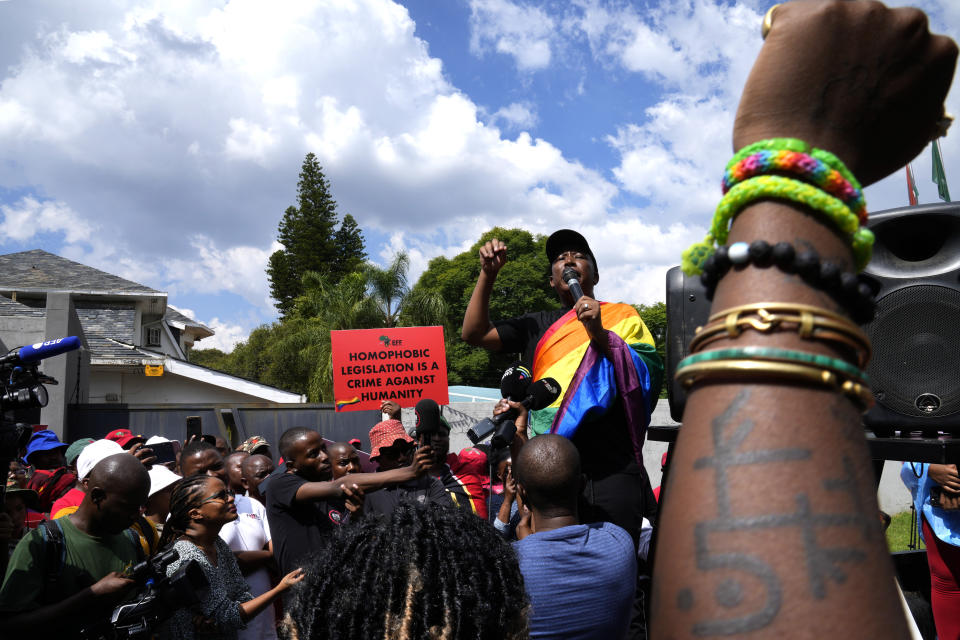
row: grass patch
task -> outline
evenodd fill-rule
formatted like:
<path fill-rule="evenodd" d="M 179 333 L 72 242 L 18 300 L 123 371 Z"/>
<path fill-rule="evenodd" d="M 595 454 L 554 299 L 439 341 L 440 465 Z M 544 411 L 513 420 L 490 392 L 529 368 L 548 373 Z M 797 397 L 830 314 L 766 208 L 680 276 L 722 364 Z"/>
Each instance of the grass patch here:
<path fill-rule="evenodd" d="M 906 511 L 893 515 L 891 523 L 886 532 L 886 536 L 889 549 L 892 552 L 909 550 L 909 543 L 911 535 L 912 522 L 911 521 L 911 511 Z M 922 541 L 919 541 L 919 549 L 925 548 Z"/>

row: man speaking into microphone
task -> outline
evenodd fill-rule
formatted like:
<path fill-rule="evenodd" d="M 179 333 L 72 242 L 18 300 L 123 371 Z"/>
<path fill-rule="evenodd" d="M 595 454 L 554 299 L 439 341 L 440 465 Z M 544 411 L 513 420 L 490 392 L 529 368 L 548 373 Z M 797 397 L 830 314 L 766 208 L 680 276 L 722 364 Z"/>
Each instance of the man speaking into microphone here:
<path fill-rule="evenodd" d="M 481 271 L 463 320 L 462 338 L 470 344 L 498 352 L 517 353 L 531 369 L 535 380 L 551 376 L 561 385 L 561 395 L 549 408 L 531 413 L 530 426 L 534 434 L 557 433 L 570 439 L 577 446 L 586 478 L 580 516 L 583 522 L 606 521 L 622 526 L 637 541 L 644 513 L 652 510 L 652 496 L 641 456 L 646 429 L 661 386 L 664 365 L 656 352 L 653 338 L 635 309 L 628 304 L 600 302 L 593 295 L 599 276 L 596 260 L 585 238 L 576 231 L 565 229 L 554 232 L 545 243 L 550 269 L 549 282 L 560 298 L 561 309 L 533 312 L 513 318 L 492 322 L 489 316 L 490 297 L 497 274 L 507 261 L 507 245 L 494 238 L 480 248 Z"/>

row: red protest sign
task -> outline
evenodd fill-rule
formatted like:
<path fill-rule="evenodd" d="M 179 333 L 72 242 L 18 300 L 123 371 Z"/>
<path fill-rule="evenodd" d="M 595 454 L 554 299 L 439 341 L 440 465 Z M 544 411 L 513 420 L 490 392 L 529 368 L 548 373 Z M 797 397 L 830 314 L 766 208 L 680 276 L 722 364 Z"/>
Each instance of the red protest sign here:
<path fill-rule="evenodd" d="M 424 398 L 430 398 L 443 405 L 449 402 L 443 332 L 443 327 L 435 326 L 402 328 L 331 331 L 331 340 L 335 405 L 337 411 L 379 409 L 382 400 L 391 400 L 403 407 L 411 407 Z"/>

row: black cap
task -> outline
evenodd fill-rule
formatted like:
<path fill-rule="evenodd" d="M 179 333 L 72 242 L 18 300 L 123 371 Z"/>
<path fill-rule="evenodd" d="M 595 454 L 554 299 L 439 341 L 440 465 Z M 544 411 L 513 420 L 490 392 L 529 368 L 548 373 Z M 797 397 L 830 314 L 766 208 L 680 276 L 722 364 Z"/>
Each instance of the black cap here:
<path fill-rule="evenodd" d="M 570 229 L 560 229 L 551 234 L 547 240 L 546 245 L 546 253 L 549 263 L 552 263 L 562 252 L 570 250 L 575 250 L 589 255 L 596 270 L 597 264 L 596 259 L 585 238 L 579 233 Z"/>

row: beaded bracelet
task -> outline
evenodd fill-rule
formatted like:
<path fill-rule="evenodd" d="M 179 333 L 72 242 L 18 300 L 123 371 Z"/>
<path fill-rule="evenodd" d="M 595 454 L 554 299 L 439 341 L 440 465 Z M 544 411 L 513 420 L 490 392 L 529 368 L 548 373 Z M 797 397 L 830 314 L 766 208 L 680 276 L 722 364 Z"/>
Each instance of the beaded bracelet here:
<path fill-rule="evenodd" d="M 681 265 L 685 273 L 693 275 L 701 272 L 703 263 L 713 252 L 715 243 L 725 244 L 731 221 L 746 206 L 760 199 L 774 199 L 796 202 L 823 215 L 845 236 L 850 244 L 858 270 L 862 269 L 870 260 L 874 238 L 873 234 L 869 229 L 859 226 L 859 220 L 842 201 L 809 184 L 789 178 L 778 176 L 758 176 L 738 184 L 729 190 L 720 201 L 715 212 L 710 231 L 702 243 L 692 245 L 682 254 Z"/>
<path fill-rule="evenodd" d="M 849 397 L 866 410 L 874 404 L 874 397 L 868 386 L 855 377 L 849 377 L 827 369 L 823 369 L 813 366 L 781 362 L 772 362 L 751 359 L 747 360 L 719 360 L 695 363 L 677 370 L 674 378 L 687 389 L 699 382 L 711 379 L 758 379 L 765 382 L 772 380 L 781 380 L 789 382 L 799 382 L 828 388 L 840 392 Z"/>
<path fill-rule="evenodd" d="M 873 354 L 869 339 L 861 329 L 848 320 L 827 310 L 805 305 L 773 304 L 760 308 L 746 309 L 737 307 L 714 314 L 706 325 L 697 328 L 689 346 L 689 353 L 696 353 L 716 340 L 737 338 L 745 330 L 754 330 L 764 333 L 794 329 L 802 339 L 825 342 L 849 352 L 860 368 L 865 368 Z"/>
<path fill-rule="evenodd" d="M 721 349 L 702 352 L 689 355 L 679 362 L 677 366 L 678 373 L 686 367 L 705 362 L 732 360 L 758 360 L 795 363 L 810 366 L 823 368 L 859 381 L 864 384 L 869 384 L 869 379 L 866 373 L 859 368 L 840 359 L 820 354 L 794 350 L 771 347 L 749 346 L 745 347 Z"/>
<path fill-rule="evenodd" d="M 786 273 L 800 275 L 808 284 L 826 292 L 841 306 L 847 310 L 857 323 L 863 324 L 872 320 L 875 314 L 874 291 L 853 272 L 844 272 L 837 264 L 827 261 L 821 262 L 819 254 L 813 249 L 796 250 L 790 243 L 780 242 L 773 245 L 763 240 L 757 240 L 749 244 L 740 242 L 717 248 L 713 254 L 704 261 L 700 278 L 705 289 L 707 298 L 712 300 L 718 282 L 733 267 L 741 268 L 753 263 L 756 267 L 765 268 L 774 265 Z"/>
<path fill-rule="evenodd" d="M 772 138 L 753 143 L 739 150 L 727 164 L 723 181 L 724 193 L 736 183 L 753 176 L 776 171 L 788 172 L 802 178 L 844 201 L 864 224 L 867 218 L 866 204 L 861 185 L 841 160 L 829 151 L 811 147 L 803 141 L 795 138 Z"/>

